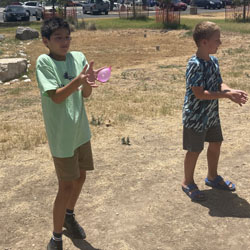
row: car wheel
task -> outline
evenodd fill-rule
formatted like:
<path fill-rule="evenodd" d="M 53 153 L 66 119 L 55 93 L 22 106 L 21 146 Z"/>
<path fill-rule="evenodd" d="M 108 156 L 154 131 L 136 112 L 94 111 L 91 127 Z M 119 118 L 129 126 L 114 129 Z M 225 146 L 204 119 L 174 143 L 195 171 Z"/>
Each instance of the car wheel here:
<path fill-rule="evenodd" d="M 108 15 L 108 11 L 105 11 L 105 15 Z"/>
<path fill-rule="evenodd" d="M 36 16 L 36 20 L 39 21 L 40 21 L 41 17 L 37 12 L 35 15 Z"/>

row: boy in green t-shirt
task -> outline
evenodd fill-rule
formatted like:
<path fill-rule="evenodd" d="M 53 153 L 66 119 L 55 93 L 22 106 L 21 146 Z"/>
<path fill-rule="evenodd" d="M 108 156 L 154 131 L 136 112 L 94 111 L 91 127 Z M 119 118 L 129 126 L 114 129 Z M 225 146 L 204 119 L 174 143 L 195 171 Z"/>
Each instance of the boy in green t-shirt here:
<path fill-rule="evenodd" d="M 86 236 L 83 229 L 75 219 L 74 209 L 86 177 L 86 170 L 93 170 L 93 163 L 91 146 L 90 141 L 91 135 L 84 105 L 84 99 L 90 96 L 92 92 L 92 88 L 97 86 L 95 82 L 99 70 L 93 70 L 93 61 L 88 65 L 86 58 L 81 52 L 68 52 L 71 40 L 69 23 L 60 18 L 52 18 L 44 22 L 41 28 L 43 42 L 49 50 L 49 54 L 40 55 L 37 60 L 36 69 L 37 79 L 41 94 L 42 107 L 44 120 L 49 144 L 55 167 L 59 185 L 58 192 L 54 203 L 53 214 L 53 225 L 54 223 L 53 235 L 47 247 L 48 250 L 62 250 L 62 228 L 65 227 L 73 238 L 84 239 Z"/>

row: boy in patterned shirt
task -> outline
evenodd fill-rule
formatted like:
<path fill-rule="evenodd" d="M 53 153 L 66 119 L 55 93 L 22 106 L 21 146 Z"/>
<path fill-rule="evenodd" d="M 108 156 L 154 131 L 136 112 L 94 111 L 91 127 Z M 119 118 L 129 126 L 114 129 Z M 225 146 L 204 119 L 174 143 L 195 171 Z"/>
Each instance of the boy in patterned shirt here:
<path fill-rule="evenodd" d="M 197 24 L 194 30 L 193 38 L 197 46 L 197 50 L 196 55 L 192 56 L 188 62 L 186 73 L 186 91 L 183 109 L 183 149 L 187 151 L 184 162 L 184 179 L 182 185 L 182 190 L 190 197 L 192 201 L 201 201 L 205 200 L 204 193 L 200 191 L 194 181 L 194 171 L 199 155 L 203 149 L 205 141 L 209 143 L 207 151 L 208 173 L 205 179 L 205 184 L 211 187 L 231 191 L 235 191 L 235 185 L 229 181 L 224 181 L 222 177 L 217 172 L 218 164 L 220 153 L 220 148 L 223 140 L 218 109 L 218 98 L 227 98 L 240 105 L 245 104 L 247 100 L 247 93 L 243 91 L 231 89 L 222 80 L 220 73 L 218 61 L 216 57 L 209 55 L 216 53 L 221 43 L 220 36 L 220 28 L 214 23 L 206 21 Z"/>

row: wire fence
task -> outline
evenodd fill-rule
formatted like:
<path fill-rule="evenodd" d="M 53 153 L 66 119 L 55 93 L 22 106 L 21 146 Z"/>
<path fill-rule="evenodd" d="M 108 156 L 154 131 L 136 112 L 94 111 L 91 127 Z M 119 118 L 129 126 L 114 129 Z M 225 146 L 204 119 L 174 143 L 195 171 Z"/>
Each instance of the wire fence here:
<path fill-rule="evenodd" d="M 171 8 L 156 8 L 156 22 L 168 24 L 174 24 L 179 25 L 180 23 L 180 11 L 175 11 Z"/>
<path fill-rule="evenodd" d="M 122 18 L 128 19 L 131 18 L 138 18 L 149 17 L 149 10 L 148 6 L 140 5 L 139 6 L 133 5 L 135 6 L 131 5 L 132 6 L 121 5 L 119 9 L 119 17 Z"/>
<path fill-rule="evenodd" d="M 232 20 L 239 21 L 250 21 L 250 4 L 244 6 L 243 5 L 239 6 L 231 6 L 227 5 L 225 8 L 225 20 L 228 21 Z"/>

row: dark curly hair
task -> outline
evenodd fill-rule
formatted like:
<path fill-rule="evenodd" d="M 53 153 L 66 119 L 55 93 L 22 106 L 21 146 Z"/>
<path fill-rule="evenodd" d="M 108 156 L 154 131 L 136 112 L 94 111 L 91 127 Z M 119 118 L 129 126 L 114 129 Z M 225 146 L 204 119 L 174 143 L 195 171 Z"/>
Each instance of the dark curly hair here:
<path fill-rule="evenodd" d="M 44 21 L 42 26 L 41 27 L 41 33 L 42 37 L 47 37 L 45 38 L 50 39 L 51 35 L 57 30 L 63 28 L 68 30 L 68 31 L 70 35 L 71 30 L 70 29 L 69 23 L 63 19 L 58 17 L 54 17 Z"/>

